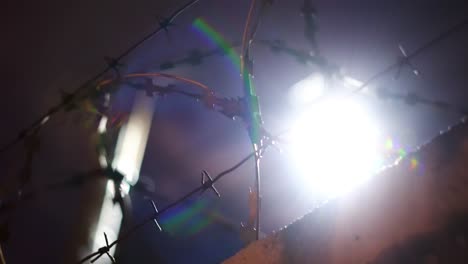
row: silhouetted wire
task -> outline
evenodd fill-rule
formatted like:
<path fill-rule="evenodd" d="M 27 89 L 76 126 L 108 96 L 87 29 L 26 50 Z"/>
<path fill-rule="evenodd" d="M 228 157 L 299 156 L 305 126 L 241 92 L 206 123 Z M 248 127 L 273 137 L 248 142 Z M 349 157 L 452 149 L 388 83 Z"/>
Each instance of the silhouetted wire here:
<path fill-rule="evenodd" d="M 465 19 L 461 21 L 447 30 L 443 32 L 436 37 L 429 41 L 418 49 L 414 51 L 411 55 L 407 56 L 413 58 L 417 56 L 421 53 L 431 48 L 436 44 L 441 41 L 445 39 L 451 35 L 461 30 L 466 26 L 468 25 L 468 18 L 465 18 Z"/>
<path fill-rule="evenodd" d="M 200 61 L 205 58 L 216 55 L 223 55 L 224 53 L 224 52 L 223 48 L 218 48 L 210 50 L 201 53 L 199 58 L 198 58 Z M 179 63 L 190 63 L 193 58 L 194 57 L 188 57 L 175 62 L 176 64 Z M 229 49 L 232 49 L 240 46 L 240 42 L 235 42 L 228 44 Z"/>
<path fill-rule="evenodd" d="M 143 43 L 155 35 L 156 35 L 162 31 L 160 30 L 164 30 L 164 27 L 160 26 L 159 28 L 150 33 L 140 40 L 131 46 L 119 56 L 118 55 L 117 60 L 119 60 L 131 53 L 134 50 Z M 181 7 L 172 13 L 166 21 L 168 24 L 173 22 L 177 16 L 178 16 L 184 12 L 184 11 L 192 6 L 198 2 L 200 1 L 198 0 L 191 0 Z"/>
<path fill-rule="evenodd" d="M 206 92 L 211 92 L 209 87 L 201 83 L 188 78 L 187 78 L 172 74 L 160 73 L 132 73 L 120 77 L 118 80 L 119 81 L 126 78 L 145 77 L 162 77 L 169 78 L 184 82 L 189 84 L 194 85 L 200 88 Z M 203 96 L 196 94 L 178 90 L 172 88 L 165 91 L 158 91 L 162 93 L 167 92 L 165 93 L 171 92 L 176 93 L 199 100 L 201 100 Z M 21 187 L 16 193 L 17 193 L 16 197 L 13 201 L 15 203 L 23 200 L 27 197 L 36 195 L 34 192 L 28 192 L 29 196 L 24 195 L 23 190 L 22 190 L 26 183 L 27 182 L 22 182 Z M 29 181 L 30 177 L 30 173 L 26 173 L 31 170 L 32 152 L 28 150 L 28 159 L 25 168 L 30 170 L 25 171 L 26 176 L 22 175 L 22 177 Z M 103 86 L 108 85 L 117 80 L 115 79 L 107 79 L 99 82 L 98 86 L 101 90 Z M 34 133 L 38 133 L 40 127 L 36 127 L 31 135 L 27 135 L 27 138 L 37 135 Z M 2 212 L 6 205 L 2 203 L 0 203 L 0 212 Z M 8 205 L 12 205 L 12 202 L 6 204 Z"/>
<path fill-rule="evenodd" d="M 0 201 L 0 214 L 7 212 L 17 207 L 19 203 L 21 203 L 36 199 L 39 195 L 44 193 L 48 193 L 70 187 L 75 187 L 84 184 L 87 180 L 100 179 L 96 176 L 106 175 L 106 169 L 95 169 L 82 173 L 78 173 L 65 180 L 58 182 L 48 184 L 38 189 L 34 190 L 21 190 L 17 191 L 10 197 Z"/>
<path fill-rule="evenodd" d="M 384 88 L 379 88 L 377 91 L 377 97 L 382 100 L 396 100 L 401 101 L 410 106 L 414 106 L 418 104 L 426 105 L 435 108 L 455 113 L 462 115 L 468 115 L 468 110 L 464 107 L 456 106 L 456 105 L 445 101 L 429 99 L 421 96 L 413 92 L 406 93 L 406 94 L 391 92 Z"/>
<path fill-rule="evenodd" d="M 408 55 L 405 59 L 409 60 L 414 58 L 425 52 L 443 40 L 449 37 L 453 34 L 461 30 L 468 25 L 468 18 L 465 18 L 464 20 L 451 27 L 447 30 L 441 33 Z M 390 65 L 383 70 L 375 74 L 365 81 L 361 86 L 357 88 L 346 96 L 347 97 L 352 96 L 357 93 L 361 91 L 373 82 L 383 76 L 389 73 L 401 65 L 401 62 L 397 62 Z"/>
<path fill-rule="evenodd" d="M 142 221 L 126 231 L 119 236 L 116 240 L 97 251 L 90 254 L 81 259 L 78 263 L 83 263 L 92 258 L 99 255 L 103 255 L 102 252 L 107 251 L 114 246 L 122 242 L 127 239 L 133 234 L 148 223 L 159 217 L 162 214 L 187 200 L 197 193 L 203 193 L 207 186 L 201 185 L 192 190 L 180 198 L 158 211 L 149 216 Z M 264 150 L 271 145 L 276 137 L 272 137 L 270 140 L 263 145 L 257 150 L 250 153 L 233 166 L 223 171 L 216 176 L 209 184 L 212 186 L 218 181 L 241 166 L 253 157 L 257 155 L 258 152 Z"/>
<path fill-rule="evenodd" d="M 208 58 L 215 55 L 225 55 L 224 50 L 225 49 L 217 47 L 219 48 L 209 49 L 211 50 L 202 51 L 196 50 L 199 54 L 195 57 L 193 56 L 195 55 L 191 54 L 182 58 L 173 60 L 168 60 L 160 64 L 159 68 L 162 70 L 173 69 L 180 65 L 184 64 L 188 64 L 194 66 L 196 66 L 202 63 L 204 59 Z M 228 43 L 228 49 L 231 50 L 235 48 L 236 47 L 240 47 L 242 43 L 238 42 L 231 42 L 233 43 Z M 194 58 L 196 59 L 196 63 L 193 62 Z"/>
<path fill-rule="evenodd" d="M 4 145 L 0 148 L 0 154 L 3 153 L 23 140 L 35 129 L 42 126 L 48 121 L 50 117 L 58 112 L 76 98 L 81 91 L 103 76 L 116 66 L 114 65 L 108 64 L 108 66 L 77 87 L 74 92 L 71 93 L 69 100 L 63 100 L 59 103 L 49 109 L 46 113 L 42 115 L 19 133 L 15 139 Z M 137 48 L 143 43 L 152 37 L 156 35 L 164 29 L 161 25 L 157 29 L 151 32 L 138 41 L 132 45 L 122 53 L 115 59 L 112 60 L 118 63 L 122 59 L 128 55 Z M 167 20 L 170 24 L 173 20 L 187 9 L 198 2 L 200 0 L 192 0 L 187 3 L 172 13 Z"/>
<path fill-rule="evenodd" d="M 69 187 L 75 187 L 84 184 L 85 181 L 99 178 L 95 176 L 103 175 L 112 180 L 112 171 L 105 169 L 96 169 L 83 173 L 79 173 L 66 180 L 49 184 L 41 188 L 34 190 L 19 190 L 5 200 L 0 200 L 0 213 L 3 213 L 17 207 L 20 202 L 25 202 L 36 198 L 40 194 L 47 193 Z M 182 95 L 197 100 L 205 100 L 204 95 L 202 94 L 192 93 L 176 89 L 176 87 L 171 85 L 164 87 L 157 86 L 150 83 L 142 84 L 127 82 L 122 82 L 121 85 L 128 85 L 138 90 L 145 90 L 150 93 L 149 96 L 151 96 L 155 93 L 162 95 L 173 93 Z M 174 75 L 157 73 L 138 73 L 134 74 L 128 74 L 122 78 L 141 77 L 150 77 L 161 76 L 174 78 Z M 104 86 L 109 84 L 114 80 L 110 79 L 100 81 L 99 85 Z M 209 88 L 202 84 L 196 83 L 204 89 Z M 218 103 L 223 104 L 223 99 L 217 99 Z M 237 166 L 233 166 L 232 170 L 236 170 Z M 225 115 L 227 114 L 221 110 L 220 112 Z M 193 84 L 191 80 L 186 82 Z M 228 174 L 231 170 L 225 171 Z M 227 102 L 231 102 L 228 98 Z M 231 118 L 233 116 L 226 115 Z M 267 134 L 264 130 L 265 136 Z M 250 155 L 247 159 L 251 157 Z"/>

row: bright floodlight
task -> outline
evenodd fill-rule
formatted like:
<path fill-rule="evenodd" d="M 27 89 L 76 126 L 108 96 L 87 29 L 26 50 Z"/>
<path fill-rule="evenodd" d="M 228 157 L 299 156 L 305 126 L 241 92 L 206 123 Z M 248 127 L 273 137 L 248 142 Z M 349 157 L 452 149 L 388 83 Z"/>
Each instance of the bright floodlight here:
<path fill-rule="evenodd" d="M 291 98 L 290 98 L 293 105 L 302 105 L 313 102 L 317 99 L 324 93 L 325 87 L 325 79 L 323 75 L 317 73 L 313 73 L 306 78 L 298 82 L 291 87 L 291 93 L 290 91 Z"/>
<path fill-rule="evenodd" d="M 378 132 L 375 125 L 365 111 L 356 103 L 349 101 L 342 101 L 338 102 L 329 102 L 317 106 L 310 109 L 297 120 L 290 135 L 291 145 L 291 156 L 300 176 L 304 180 L 303 184 L 313 196 L 323 198 L 331 198 L 351 189 L 371 176 L 376 170 L 379 163 L 379 156 L 377 150 L 377 140 Z"/>

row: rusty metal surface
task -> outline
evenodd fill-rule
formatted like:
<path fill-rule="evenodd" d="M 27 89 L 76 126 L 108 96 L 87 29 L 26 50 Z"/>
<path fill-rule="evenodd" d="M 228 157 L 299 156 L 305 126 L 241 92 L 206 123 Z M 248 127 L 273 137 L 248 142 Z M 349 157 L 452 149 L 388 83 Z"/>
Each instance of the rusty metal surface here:
<path fill-rule="evenodd" d="M 252 263 L 428 263 L 468 263 L 468 180 L 468 123 L 463 121 L 444 132 L 393 166 L 388 167 L 363 186 L 314 210 L 295 222 L 264 239 L 251 244 L 223 263 L 229 264 Z M 420 170 L 410 170 L 411 158 L 417 158 L 422 166 Z"/>

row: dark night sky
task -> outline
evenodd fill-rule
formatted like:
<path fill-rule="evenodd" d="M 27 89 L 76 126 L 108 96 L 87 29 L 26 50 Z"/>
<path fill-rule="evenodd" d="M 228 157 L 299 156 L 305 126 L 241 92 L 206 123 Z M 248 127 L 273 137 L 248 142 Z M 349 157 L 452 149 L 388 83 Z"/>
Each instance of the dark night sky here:
<path fill-rule="evenodd" d="M 157 15 L 167 15 L 186 2 L 181 0 L 167 1 L 138 0 L 60 1 L 54 0 L 32 1 L 19 0 L 4 4 L 1 11 L 2 43 L 2 76 L 3 83 L 0 110 L 3 114 L 0 144 L 9 141 L 24 127 L 59 100 L 59 88 L 70 92 L 81 82 L 106 65 L 102 57 L 118 54 L 136 40 L 157 26 Z M 430 39 L 468 16 L 468 8 L 463 0 L 436 1 L 372 0 L 332 1 L 313 1 L 318 11 L 320 29 L 318 37 L 323 54 L 356 78 L 363 80 L 397 60 L 399 42 L 410 52 Z M 155 185 L 155 193 L 151 195 L 161 207 L 199 184 L 199 172 L 204 169 L 217 173 L 238 161 L 250 151 L 249 140 L 242 126 L 185 98 L 170 96 L 158 105 L 140 178 Z M 32 202 L 25 203 L 8 217 L 12 235 L 4 250 L 8 263 L 58 263 L 78 205 L 78 190 L 67 190 L 44 195 Z M 196 17 L 202 17 L 228 40 L 240 40 L 249 1 L 203 0 L 179 17 L 167 37 L 163 34 L 147 42 L 125 60 L 128 72 L 158 71 L 159 64 L 167 60 L 183 58 L 193 48 L 209 49 L 215 47 L 192 28 L 191 23 Z M 199 260 L 204 263 L 216 263 L 237 251 L 242 245 L 238 234 L 218 220 L 193 236 L 183 232 L 160 234 L 149 225 L 121 247 L 121 263 L 154 263 L 155 258 L 165 263 L 185 263 Z M 414 77 L 406 70 L 396 82 L 388 76 L 377 83 L 399 92 L 413 91 L 428 98 L 443 100 L 467 107 L 468 92 L 465 86 L 468 81 L 468 29 L 464 29 L 412 61 L 422 73 L 421 77 Z M 96 166 L 89 140 L 90 129 L 75 124 L 61 114 L 44 129 L 41 153 L 35 162 L 32 186 L 37 186 L 65 178 L 75 172 L 87 170 Z M 284 54 L 274 54 L 267 48 L 255 44 L 253 51 L 255 62 L 255 83 L 259 94 L 266 127 L 272 131 L 281 131 L 287 118 L 285 97 L 289 87 L 312 71 Z M 266 233 L 285 225 L 311 209 L 311 202 L 295 182 L 288 169 L 287 158 L 275 151 L 269 151 L 263 163 L 263 228 Z M 379 118 L 384 130 L 396 138 L 408 149 L 417 147 L 460 118 L 458 114 L 445 112 L 425 106 L 410 107 L 401 102 L 379 100 L 369 97 L 364 100 Z M 216 201 L 209 194 L 202 199 L 205 210 L 219 214 L 234 226 L 247 219 L 247 191 L 253 180 L 253 162 L 249 162 L 217 185 L 224 197 Z M 257 37 L 261 39 L 284 39 L 292 47 L 307 48 L 303 33 L 303 19 L 298 13 L 303 0 L 277 1 L 264 17 Z M 226 56 L 213 56 L 197 67 L 183 66 L 169 71 L 203 82 L 220 94 L 228 96 L 241 96 L 241 82 L 238 72 Z M 16 176 L 22 165 L 24 153 L 19 146 L 0 157 L 0 195 L 16 184 Z M 141 204 L 144 194 L 133 191 L 134 220 L 144 217 L 150 211 Z M 124 112 L 131 91 L 123 89 L 119 97 Z"/>

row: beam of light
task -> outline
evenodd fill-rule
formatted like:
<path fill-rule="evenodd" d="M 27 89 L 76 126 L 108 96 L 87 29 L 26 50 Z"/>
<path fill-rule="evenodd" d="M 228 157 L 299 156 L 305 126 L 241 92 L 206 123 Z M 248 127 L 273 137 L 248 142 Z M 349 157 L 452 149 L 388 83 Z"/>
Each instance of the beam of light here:
<path fill-rule="evenodd" d="M 117 145 L 113 162 L 113 167 L 122 173 L 125 177 L 126 181 L 133 185 L 138 181 L 140 168 L 145 151 L 154 109 L 154 98 L 146 96 L 144 93 L 137 93 L 134 107 L 127 123 L 122 128 L 118 138 Z"/>
<path fill-rule="evenodd" d="M 378 132 L 377 126 L 359 104 L 349 101 L 329 101 L 311 108 L 297 119 L 289 136 L 292 144 L 289 149 L 292 162 L 297 171 L 303 185 L 312 196 L 325 199 L 334 197 L 350 190 L 365 181 L 379 169 L 381 158 L 379 153 Z"/>
<path fill-rule="evenodd" d="M 106 129 L 108 121 L 108 119 L 106 116 L 102 116 L 99 122 L 98 129 L 98 136 L 97 134 L 98 139 L 96 140 L 101 141 L 102 141 L 102 138 L 104 134 L 105 134 L 107 129 Z M 100 148 L 98 155 L 98 161 L 101 167 L 101 168 L 105 168 L 108 166 L 106 157 L 107 155 L 104 150 L 103 148 Z M 99 142 L 98 144 L 103 144 L 103 142 Z"/>
<path fill-rule="evenodd" d="M 128 122 L 120 131 L 114 158 L 111 165 L 125 176 L 125 180 L 121 186 L 122 192 L 127 195 L 130 188 L 130 184 L 134 184 L 138 181 L 140 168 L 145 150 L 154 110 L 154 98 L 147 97 L 144 92 L 137 92 L 133 109 Z M 103 233 L 106 233 L 110 241 L 117 239 L 119 232 L 123 215 L 119 204 L 113 202 L 115 191 L 113 180 L 108 180 L 101 209 L 95 230 L 92 250 L 96 251 L 105 244 Z M 98 129 L 99 134 L 105 133 L 108 118 L 102 117 Z M 107 164 L 105 157 L 100 157 L 101 166 Z M 95 263 L 106 263 L 107 258 L 101 258 Z M 115 251 L 115 246 L 109 252 L 112 256 Z"/>

